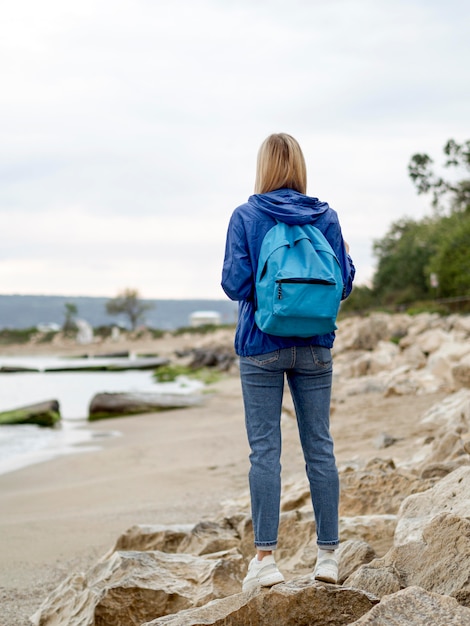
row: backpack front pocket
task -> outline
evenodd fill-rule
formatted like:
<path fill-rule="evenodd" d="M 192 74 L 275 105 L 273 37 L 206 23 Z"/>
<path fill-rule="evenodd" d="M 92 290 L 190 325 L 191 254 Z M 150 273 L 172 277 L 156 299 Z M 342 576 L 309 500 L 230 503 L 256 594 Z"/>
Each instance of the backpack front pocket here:
<path fill-rule="evenodd" d="M 273 297 L 273 314 L 278 316 L 293 317 L 310 317 L 327 318 L 336 316 L 338 307 L 336 283 L 332 280 L 315 278 L 297 277 L 279 278 L 275 281 Z"/>

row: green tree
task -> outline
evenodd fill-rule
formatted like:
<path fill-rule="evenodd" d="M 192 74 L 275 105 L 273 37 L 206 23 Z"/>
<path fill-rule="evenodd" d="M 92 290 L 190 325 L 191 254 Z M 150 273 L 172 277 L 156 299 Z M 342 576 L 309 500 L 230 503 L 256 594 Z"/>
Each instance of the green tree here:
<path fill-rule="evenodd" d="M 384 305 L 397 304 L 403 304 L 417 300 L 425 299 L 431 296 L 428 267 L 430 260 L 436 253 L 438 242 L 437 224 L 435 219 L 428 218 L 420 221 L 413 220 L 409 218 L 404 218 L 392 224 L 384 238 L 374 242 L 373 247 L 374 254 L 378 260 L 377 269 L 373 278 L 373 291 L 379 302 Z"/>
<path fill-rule="evenodd" d="M 146 311 L 153 308 L 152 304 L 142 301 L 138 291 L 134 289 L 128 288 L 119 293 L 117 297 L 111 300 L 106 303 L 106 310 L 108 314 L 113 316 L 118 315 L 124 315 L 129 321 L 132 330 L 134 330 L 142 319 Z"/>
<path fill-rule="evenodd" d="M 470 210 L 463 213 L 456 213 L 439 221 L 439 228 L 440 236 L 436 254 L 430 258 L 428 268 L 429 272 L 435 273 L 438 279 L 437 296 L 442 297 L 470 296 Z"/>
<path fill-rule="evenodd" d="M 75 331 L 77 327 L 76 328 L 75 318 L 78 312 L 78 307 L 74 303 L 68 302 L 64 305 L 65 310 L 64 315 L 65 317 L 62 329 L 65 332 L 70 332 Z"/>
<path fill-rule="evenodd" d="M 434 160 L 424 153 L 420 153 L 413 155 L 408 166 L 408 172 L 419 194 L 432 193 L 432 204 L 438 213 L 443 213 L 447 207 L 450 213 L 470 210 L 470 180 L 467 175 L 470 171 L 470 139 L 459 145 L 454 139 L 449 139 L 443 149 L 445 160 L 443 164 L 444 168 L 452 168 L 455 174 L 461 171 L 468 173 L 461 180 L 453 181 L 442 177 L 436 174 L 433 169 Z"/>

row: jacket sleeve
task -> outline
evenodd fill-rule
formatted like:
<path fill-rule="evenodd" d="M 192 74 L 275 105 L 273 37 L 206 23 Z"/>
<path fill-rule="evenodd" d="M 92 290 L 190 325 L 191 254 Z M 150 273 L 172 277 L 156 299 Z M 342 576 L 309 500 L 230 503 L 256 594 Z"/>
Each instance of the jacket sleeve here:
<path fill-rule="evenodd" d="M 336 219 L 329 224 L 325 232 L 325 236 L 332 247 L 339 261 L 341 268 L 343 280 L 343 291 L 342 300 L 346 299 L 349 295 L 351 293 L 356 270 L 352 259 L 348 253 L 347 253 L 340 226 L 336 213 L 334 213 Z"/>
<path fill-rule="evenodd" d="M 254 281 L 253 270 L 250 258 L 245 228 L 242 220 L 236 210 L 231 218 L 227 233 L 225 253 L 222 275 L 222 288 L 230 299 L 238 301 L 252 299 L 254 291 Z"/>

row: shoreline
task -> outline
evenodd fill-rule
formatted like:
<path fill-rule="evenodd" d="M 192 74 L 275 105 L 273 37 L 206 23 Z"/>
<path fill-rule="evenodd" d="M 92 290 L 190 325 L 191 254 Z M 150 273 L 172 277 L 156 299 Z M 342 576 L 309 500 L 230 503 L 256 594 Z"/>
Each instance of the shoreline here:
<path fill-rule="evenodd" d="M 202 406 L 107 420 L 86 424 L 95 434 L 120 431 L 121 437 L 98 437 L 100 450 L 62 456 L 0 476 L 0 545 L 2 552 L 0 567 L 0 599 L 5 626 L 29 626 L 28 618 L 65 576 L 85 570 L 113 547 L 119 535 L 135 524 L 193 524 L 216 517 L 224 501 L 241 498 L 248 502 L 248 445 L 246 439 L 239 375 L 232 372 L 210 387 L 211 392 Z M 333 400 L 331 422 L 338 466 L 361 463 L 374 458 L 393 459 L 397 463 L 409 460 L 417 452 L 416 441 L 423 438 L 423 426 L 419 424 L 419 416 L 447 395 L 443 392 L 418 396 L 385 396 L 377 392 L 347 397 L 345 402 Z M 284 483 L 305 479 L 304 464 L 290 397 L 287 393 L 284 402 L 282 470 Z M 186 337 L 171 338 L 146 344 L 146 351 L 157 350 L 162 354 L 172 354 L 189 343 Z M 391 432 L 398 439 L 392 448 L 379 449 L 374 442 L 381 432 Z"/>

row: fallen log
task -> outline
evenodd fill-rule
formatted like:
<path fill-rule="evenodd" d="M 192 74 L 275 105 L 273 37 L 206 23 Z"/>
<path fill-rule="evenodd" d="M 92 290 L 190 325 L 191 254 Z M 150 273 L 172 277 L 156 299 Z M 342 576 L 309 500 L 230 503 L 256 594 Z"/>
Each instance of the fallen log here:
<path fill-rule="evenodd" d="M 45 368 L 44 372 L 59 372 L 92 371 L 108 371 L 149 370 L 158 368 L 169 363 L 169 359 L 161 357 L 153 358 L 118 358 L 100 361 L 100 357 L 96 357 L 96 359 L 92 358 L 74 363 L 69 363 L 62 365 L 52 365 Z"/>
<path fill-rule="evenodd" d="M 89 406 L 89 411 L 88 420 L 93 421 L 101 419 L 139 414 L 194 406 L 202 404 L 203 400 L 203 396 L 194 394 L 173 394 L 136 392 L 132 393 L 125 392 L 123 393 L 101 393 L 97 394 L 93 397 Z"/>
<path fill-rule="evenodd" d="M 0 412 L 0 425 L 7 425 L 34 424 L 44 427 L 52 427 L 61 419 L 59 403 L 57 400 L 50 400 L 8 411 Z"/>

